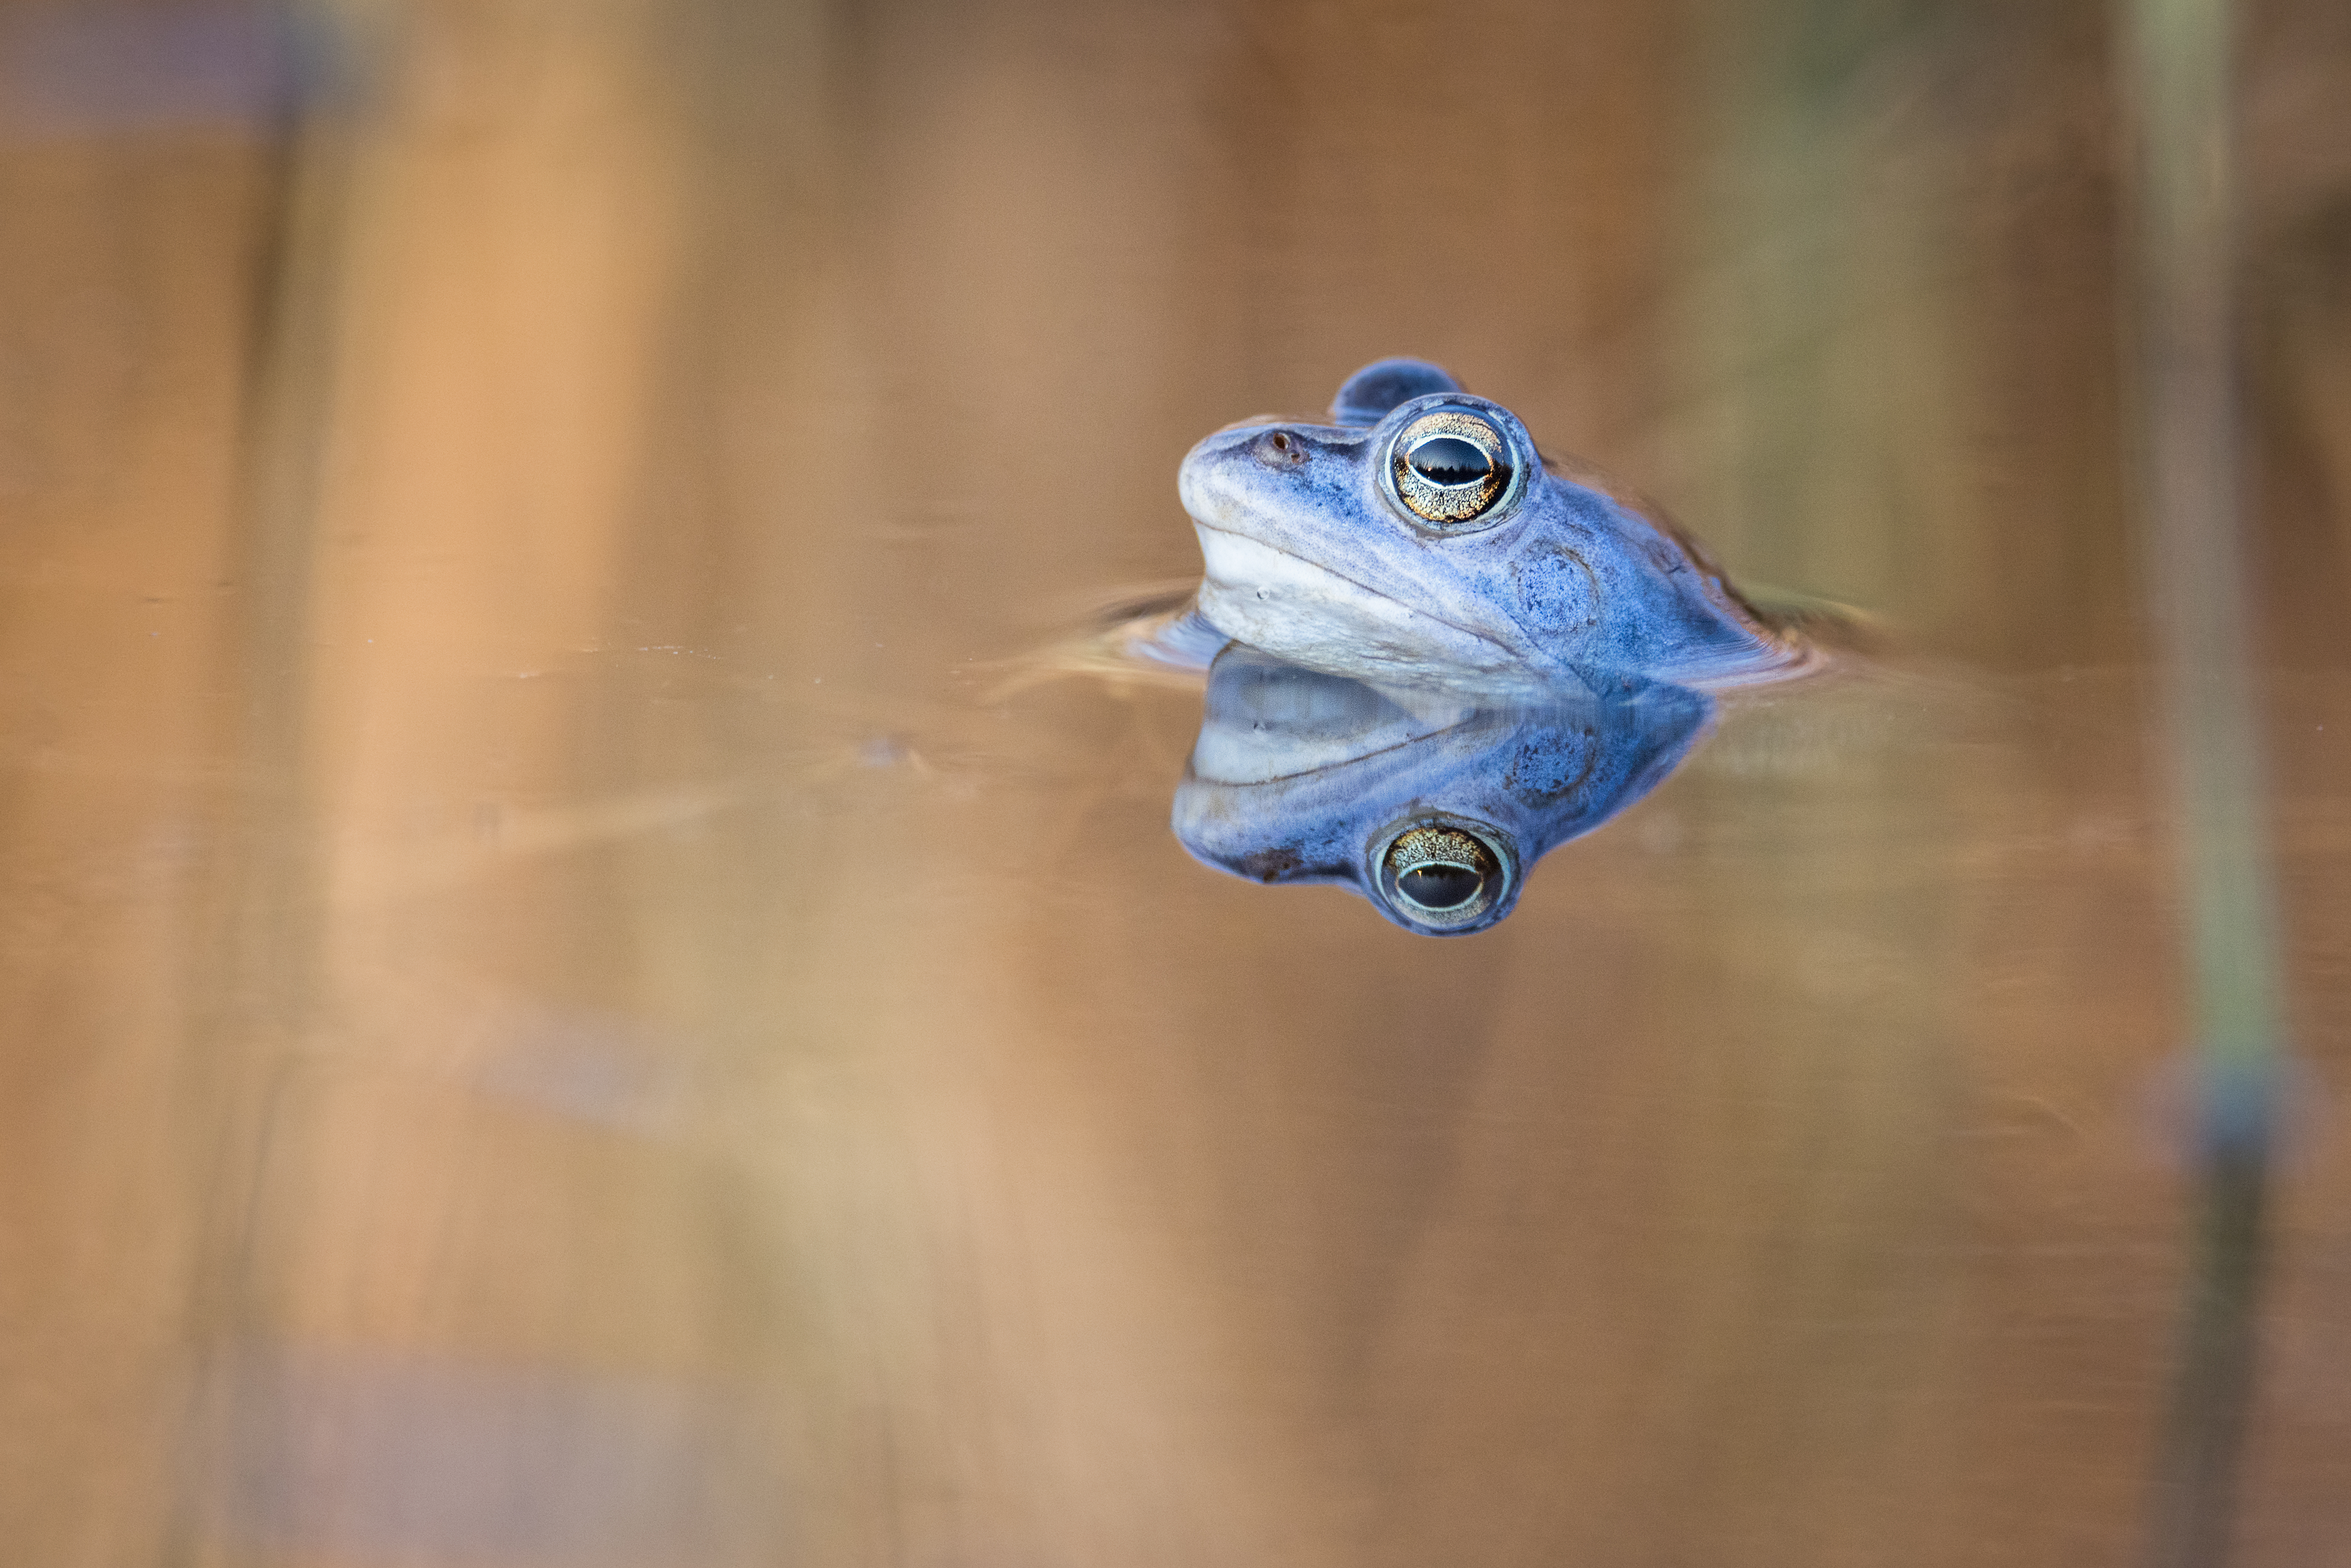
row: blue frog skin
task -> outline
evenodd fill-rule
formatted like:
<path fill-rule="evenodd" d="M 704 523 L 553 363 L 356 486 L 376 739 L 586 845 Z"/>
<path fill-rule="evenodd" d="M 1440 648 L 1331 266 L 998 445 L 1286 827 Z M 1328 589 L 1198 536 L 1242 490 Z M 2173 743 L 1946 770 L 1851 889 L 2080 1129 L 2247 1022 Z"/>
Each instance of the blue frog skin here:
<path fill-rule="evenodd" d="M 1210 670 L 1201 730 L 1173 804 L 1172 827 L 1186 851 L 1208 866 L 1261 883 L 1338 883 L 1365 897 L 1390 921 L 1419 935 L 1461 936 L 1487 929 L 1511 913 L 1531 866 L 1555 846 L 1592 831 L 1654 789 L 1691 750 L 1711 722 L 1714 700 L 1694 690 L 1651 685 L 1629 700 L 1570 695 L 1540 706 L 1485 707 L 1460 694 L 1414 686 L 1386 688 L 1305 668 L 1236 643 L 1219 653 Z"/>
<path fill-rule="evenodd" d="M 1500 701 L 1547 701 L 1562 694 L 1624 695 L 1657 682 L 1709 690 L 1780 678 L 1804 668 L 1812 654 L 1801 639 L 1767 625 L 1687 541 L 1609 494 L 1546 462 L 1520 420 L 1502 405 L 1468 393 L 1438 366 L 1401 358 L 1368 365 L 1342 385 L 1327 424 L 1259 420 L 1229 426 L 1196 444 L 1183 461 L 1178 487 L 1199 538 L 1206 572 L 1193 612 L 1207 631 L 1316 671 L 1385 685 L 1445 688 Z"/>

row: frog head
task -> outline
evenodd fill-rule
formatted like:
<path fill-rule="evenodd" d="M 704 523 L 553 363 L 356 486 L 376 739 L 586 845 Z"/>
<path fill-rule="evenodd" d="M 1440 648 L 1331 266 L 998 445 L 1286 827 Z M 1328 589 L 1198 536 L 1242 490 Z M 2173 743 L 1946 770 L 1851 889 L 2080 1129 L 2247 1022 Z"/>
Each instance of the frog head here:
<path fill-rule="evenodd" d="M 1685 540 L 1604 490 L 1569 477 L 1541 456 L 1520 420 L 1499 403 L 1469 394 L 1439 367 L 1415 360 L 1384 360 L 1360 370 L 1341 387 L 1327 423 L 1258 420 L 1229 426 L 1201 442 L 1183 460 L 1178 486 L 1204 551 L 1200 613 L 1228 637 L 1315 670 L 1382 683 L 1447 686 L 1500 694 L 1622 694 L 1655 681 L 1709 688 L 1768 678 L 1801 662 L 1801 652 L 1763 624 Z"/>

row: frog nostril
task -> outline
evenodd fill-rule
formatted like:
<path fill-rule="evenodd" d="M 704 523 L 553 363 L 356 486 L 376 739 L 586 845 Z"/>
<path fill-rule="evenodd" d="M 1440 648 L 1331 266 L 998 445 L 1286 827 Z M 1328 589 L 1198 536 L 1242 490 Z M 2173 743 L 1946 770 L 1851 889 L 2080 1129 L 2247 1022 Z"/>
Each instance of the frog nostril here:
<path fill-rule="evenodd" d="M 1275 430 L 1261 437 L 1254 444 L 1254 451 L 1260 460 L 1270 465 L 1294 465 L 1305 461 L 1306 454 L 1303 443 L 1288 432 Z"/>

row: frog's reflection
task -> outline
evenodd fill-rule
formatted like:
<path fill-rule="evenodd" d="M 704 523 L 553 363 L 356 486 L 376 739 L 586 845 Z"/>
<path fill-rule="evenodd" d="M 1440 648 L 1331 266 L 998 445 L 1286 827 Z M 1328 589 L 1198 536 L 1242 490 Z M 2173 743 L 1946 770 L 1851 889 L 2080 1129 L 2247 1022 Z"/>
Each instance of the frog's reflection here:
<path fill-rule="evenodd" d="M 1673 770 L 1702 734 L 1714 709 L 1710 697 L 1674 686 L 1655 685 L 1623 701 L 1581 697 L 1541 706 L 1484 708 L 1445 692 L 1387 688 L 1302 668 L 1235 643 L 1218 655 L 1210 673 L 1202 728 L 1174 803 L 1173 828 L 1186 850 L 1209 866 L 1263 883 L 1335 883 L 1353 888 L 1393 921 L 1422 935 L 1465 935 L 1489 927 L 1510 913 L 1532 864 L 1556 845 L 1589 831 L 1647 794 Z"/>

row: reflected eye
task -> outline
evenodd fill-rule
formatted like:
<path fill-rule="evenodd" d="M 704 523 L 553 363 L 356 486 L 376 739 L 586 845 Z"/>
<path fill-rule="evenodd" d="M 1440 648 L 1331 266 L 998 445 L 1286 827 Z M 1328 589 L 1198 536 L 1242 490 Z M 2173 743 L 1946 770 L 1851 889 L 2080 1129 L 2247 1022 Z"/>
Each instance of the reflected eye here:
<path fill-rule="evenodd" d="M 1426 521 L 1442 526 L 1462 524 L 1483 516 L 1510 490 L 1512 475 L 1508 440 L 1494 425 L 1476 414 L 1461 410 L 1437 410 L 1412 421 L 1395 440 L 1391 467 L 1395 496 L 1411 512 Z"/>
<path fill-rule="evenodd" d="M 1380 889 L 1391 906 L 1415 925 L 1441 929 L 1470 923 L 1491 908 L 1504 890 L 1505 876 L 1500 854 L 1480 836 L 1458 827 L 1433 824 L 1406 830 L 1388 846 L 1380 866 Z"/>

